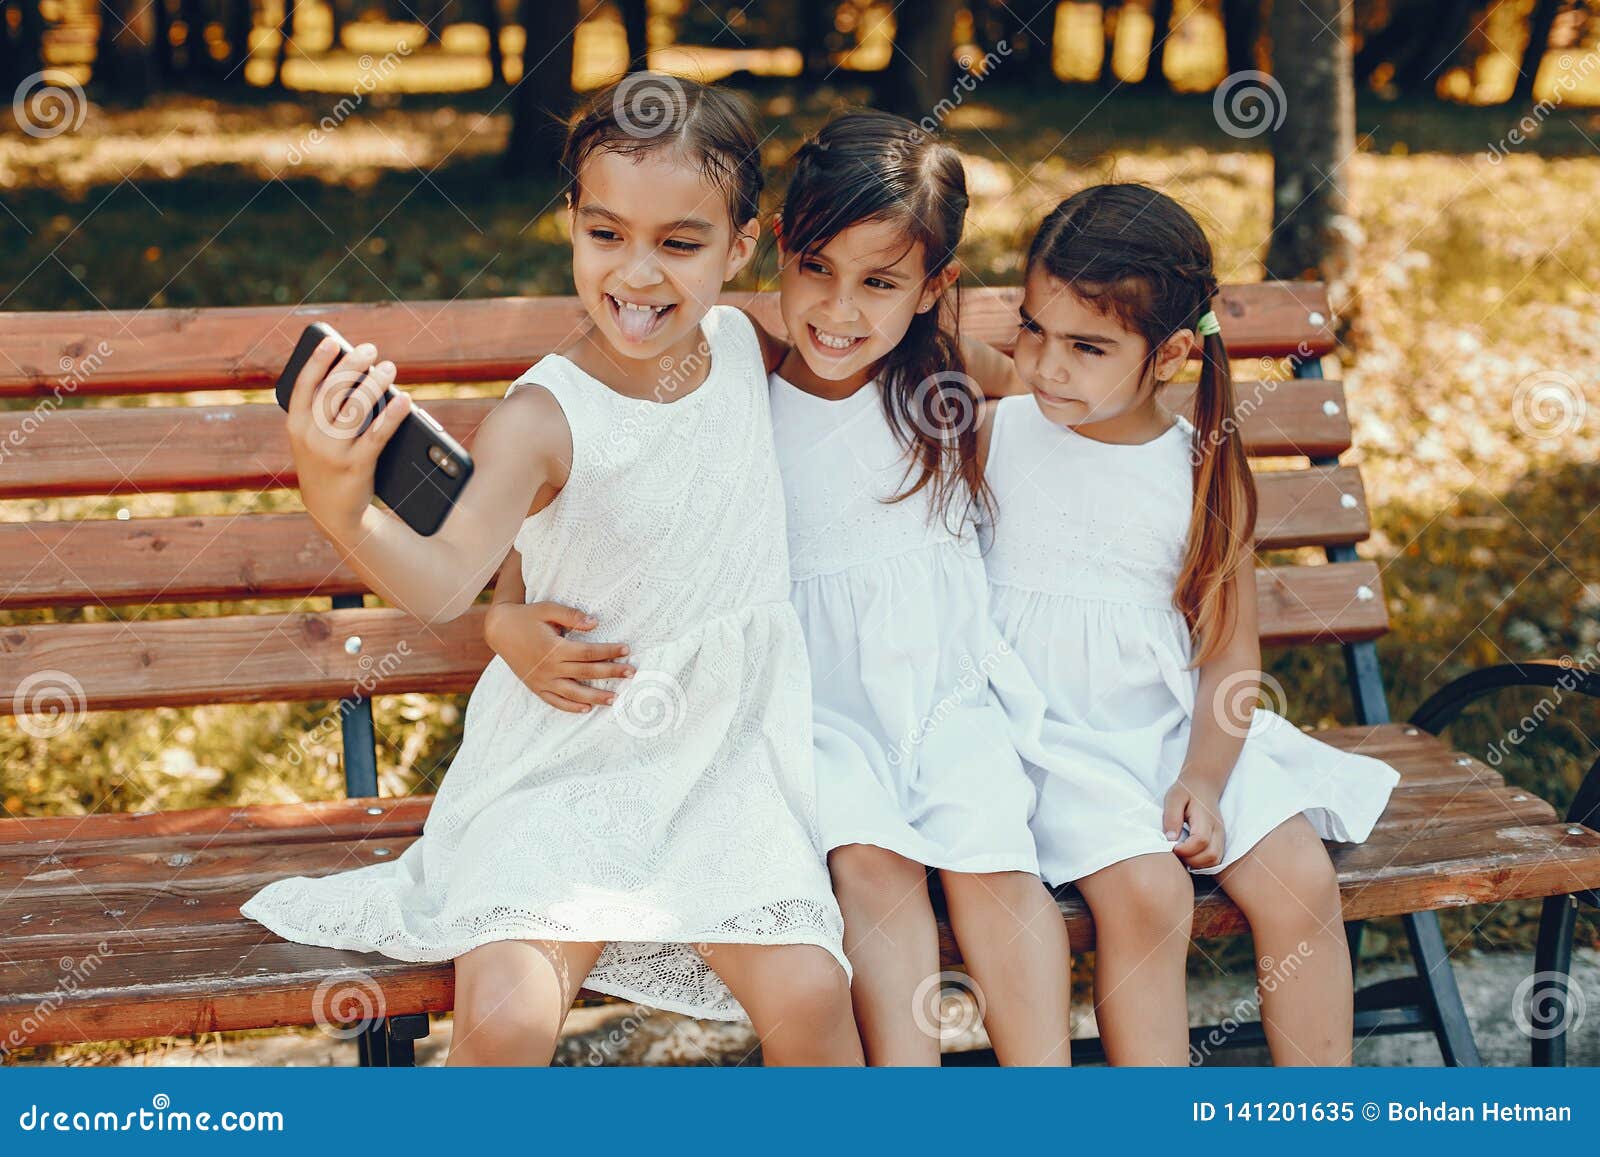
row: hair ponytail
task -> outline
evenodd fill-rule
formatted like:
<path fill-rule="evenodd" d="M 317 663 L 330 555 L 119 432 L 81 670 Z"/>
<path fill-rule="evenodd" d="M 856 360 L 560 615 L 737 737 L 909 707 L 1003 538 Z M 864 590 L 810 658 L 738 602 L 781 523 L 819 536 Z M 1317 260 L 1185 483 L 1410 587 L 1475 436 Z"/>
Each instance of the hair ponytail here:
<path fill-rule="evenodd" d="M 1173 598 L 1189 625 L 1195 666 L 1203 664 L 1231 639 L 1238 611 L 1229 583 L 1243 572 L 1245 581 L 1254 581 L 1249 569 L 1252 559 L 1257 503 L 1253 480 L 1237 426 L 1230 364 L 1221 334 L 1210 334 L 1200 338 L 1202 363 L 1195 404 L 1194 497 L 1186 549 Z"/>

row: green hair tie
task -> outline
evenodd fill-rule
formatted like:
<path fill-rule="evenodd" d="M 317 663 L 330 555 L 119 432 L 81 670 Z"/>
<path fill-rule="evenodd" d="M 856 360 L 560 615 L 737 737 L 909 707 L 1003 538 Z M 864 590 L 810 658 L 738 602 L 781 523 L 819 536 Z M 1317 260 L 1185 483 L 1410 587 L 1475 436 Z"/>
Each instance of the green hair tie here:
<path fill-rule="evenodd" d="M 1221 331 L 1220 324 L 1214 311 L 1208 310 L 1199 318 L 1196 328 L 1198 333 L 1205 336 L 1218 335 Z"/>

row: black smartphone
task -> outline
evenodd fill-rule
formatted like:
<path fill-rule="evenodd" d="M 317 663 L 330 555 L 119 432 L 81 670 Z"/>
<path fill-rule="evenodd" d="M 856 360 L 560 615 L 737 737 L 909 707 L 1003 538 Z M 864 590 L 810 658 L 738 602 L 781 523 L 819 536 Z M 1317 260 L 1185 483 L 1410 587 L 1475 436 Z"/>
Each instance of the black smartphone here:
<path fill-rule="evenodd" d="M 421 535 L 430 536 L 440 528 L 473 473 L 473 461 L 465 449 L 432 417 L 415 404 L 381 453 L 375 466 L 374 494 L 394 513 Z M 295 382 L 302 368 L 321 341 L 329 336 L 338 342 L 342 357 L 353 353 L 353 347 L 332 327 L 318 321 L 307 326 L 275 387 L 278 404 L 287 412 Z M 364 432 L 395 394 L 387 389 L 354 436 Z M 340 401 L 360 383 L 352 382 Z"/>

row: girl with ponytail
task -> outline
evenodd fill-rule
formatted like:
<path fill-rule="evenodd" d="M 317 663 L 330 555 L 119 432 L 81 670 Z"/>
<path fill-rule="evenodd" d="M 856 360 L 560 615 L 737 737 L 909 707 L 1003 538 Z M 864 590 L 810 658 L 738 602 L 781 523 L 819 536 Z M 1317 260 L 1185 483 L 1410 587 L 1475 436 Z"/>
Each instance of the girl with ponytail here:
<path fill-rule="evenodd" d="M 1002 399 L 985 412 L 978 449 L 998 514 L 985 531 L 992 615 L 1044 696 L 1009 704 L 1040 800 L 1032 820 L 1042 874 L 1052 884 L 1076 883 L 1096 918 L 1096 1006 L 1108 1058 L 1118 1064 L 1185 1064 L 1189 1057 L 1184 975 L 1194 898 L 1190 874 L 1213 876 L 1250 922 L 1261 967 L 1262 1018 L 1276 1063 L 1348 1064 L 1352 1047 L 1352 985 L 1336 876 L 1321 840 L 1361 841 L 1369 834 L 1399 776 L 1376 759 L 1332 749 L 1255 704 L 1261 676 L 1252 545 L 1257 500 L 1237 428 L 1229 361 L 1213 303 L 1218 287 L 1208 241 L 1192 217 L 1169 197 L 1142 185 L 1118 184 L 1086 188 L 1051 211 L 1029 247 L 1015 363 L 1028 393 Z M 1164 406 L 1166 386 L 1196 352 L 1201 364 L 1192 421 Z"/>

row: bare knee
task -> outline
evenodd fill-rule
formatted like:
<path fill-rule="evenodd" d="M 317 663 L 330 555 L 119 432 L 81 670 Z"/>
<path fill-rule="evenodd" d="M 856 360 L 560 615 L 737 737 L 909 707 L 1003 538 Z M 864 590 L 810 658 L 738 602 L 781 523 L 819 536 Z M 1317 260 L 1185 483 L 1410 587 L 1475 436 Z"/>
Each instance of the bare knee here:
<path fill-rule="evenodd" d="M 926 872 L 924 866 L 885 848 L 866 844 L 847 844 L 833 850 L 828 857 L 828 865 L 835 890 L 842 898 L 847 895 L 879 898 L 888 906 L 893 907 L 910 891 L 926 888 Z"/>
<path fill-rule="evenodd" d="M 457 1002 L 454 1013 L 453 1047 L 463 1049 L 485 1062 L 542 1056 L 546 1059 L 554 1047 L 560 1010 L 543 1006 L 525 986 L 505 982 L 503 977 L 478 977 Z"/>
<path fill-rule="evenodd" d="M 1090 907 L 1097 925 L 1104 928 L 1113 926 L 1143 940 L 1159 941 L 1174 934 L 1186 942 L 1192 927 L 1195 898 L 1191 875 L 1178 859 L 1170 854 L 1137 856 L 1120 862 L 1079 881 L 1079 887 Z"/>
<path fill-rule="evenodd" d="M 1342 918 L 1342 902 L 1336 872 L 1323 843 L 1305 819 L 1298 817 L 1270 834 L 1219 878 L 1222 884 L 1254 929 L 1269 928 L 1281 934 L 1314 937 L 1339 929 Z"/>
<path fill-rule="evenodd" d="M 785 1017 L 803 1018 L 807 1023 L 822 1024 L 839 1016 L 850 1017 L 850 986 L 843 967 L 829 951 L 814 945 L 785 945 L 763 950 L 771 954 L 776 977 L 775 989 Z"/>

